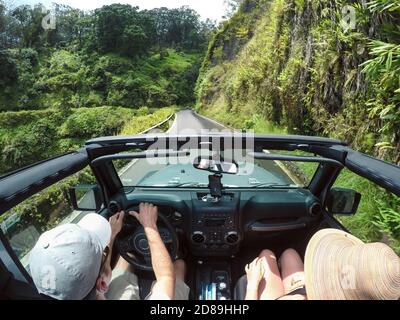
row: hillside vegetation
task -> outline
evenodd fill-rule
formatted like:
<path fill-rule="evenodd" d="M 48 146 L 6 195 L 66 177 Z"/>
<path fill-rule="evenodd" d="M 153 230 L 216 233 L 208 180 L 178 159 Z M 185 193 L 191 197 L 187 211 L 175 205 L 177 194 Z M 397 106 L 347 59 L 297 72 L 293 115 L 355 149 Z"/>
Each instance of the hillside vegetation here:
<path fill-rule="evenodd" d="M 71 109 L 66 113 L 53 108 L 36 111 L 0 112 L 0 147 L 2 151 L 0 165 L 0 173 L 5 173 L 60 154 L 78 150 L 86 140 L 97 137 L 123 134 L 127 135 L 139 133 L 163 121 L 175 112 L 175 107 L 157 109 L 152 112 L 145 108 L 135 110 L 126 108 L 106 106 L 102 107 Z"/>
<path fill-rule="evenodd" d="M 222 25 L 211 42 L 197 84 L 197 107 L 200 112 L 237 128 L 254 130 L 258 132 L 290 133 L 327 136 L 344 140 L 351 144 L 353 148 L 400 165 L 400 4 L 393 0 L 362 1 L 268 0 L 245 0 L 236 14 Z M 344 172 L 337 185 L 354 188 L 363 193 L 363 202 L 356 217 L 341 220 L 356 234 L 365 240 L 387 240 L 400 251 L 400 200 L 348 172 Z M 347 19 L 353 10 L 355 21 Z"/>
<path fill-rule="evenodd" d="M 163 53 L 149 52 L 148 56 L 141 58 L 131 58 L 112 53 L 102 54 L 95 52 L 88 55 L 84 52 L 75 52 L 64 49 L 50 49 L 45 53 L 39 55 L 34 49 L 8 49 L 4 54 L 16 65 L 17 80 L 11 84 L 0 87 L 0 111 L 9 111 L 46 109 L 52 107 L 62 109 L 82 107 L 111 106 L 134 108 L 139 108 L 143 106 L 154 108 L 169 106 L 175 104 L 190 104 L 194 102 L 194 95 L 193 90 L 201 60 L 202 55 L 195 52 L 183 52 L 172 49 L 165 49 Z"/>
<path fill-rule="evenodd" d="M 195 11 L 189 8 L 141 10 L 129 5 L 113 4 L 88 12 L 57 4 L 53 5 L 56 21 L 55 28 L 43 28 L 44 14 L 41 5 L 31 6 L 25 5 L 14 7 L 8 2 L 0 0 L 0 174 L 31 164 L 37 161 L 79 148 L 85 140 L 103 135 L 132 134 L 145 130 L 168 117 L 177 106 L 193 105 L 195 101 L 194 87 L 213 27 L 210 21 L 202 22 Z"/>

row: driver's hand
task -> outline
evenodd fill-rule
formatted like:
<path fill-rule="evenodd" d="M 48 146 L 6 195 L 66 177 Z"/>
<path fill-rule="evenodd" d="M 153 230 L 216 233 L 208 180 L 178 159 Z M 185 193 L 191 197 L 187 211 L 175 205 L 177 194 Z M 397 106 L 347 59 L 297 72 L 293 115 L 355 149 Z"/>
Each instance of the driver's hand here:
<path fill-rule="evenodd" d="M 158 208 L 152 204 L 146 203 L 141 203 L 139 207 L 139 213 L 138 213 L 134 211 L 130 211 L 129 214 L 135 217 L 141 224 L 144 228 L 150 228 L 156 230 L 157 230 L 157 228 Z"/>
<path fill-rule="evenodd" d="M 126 212 L 122 211 L 118 213 L 117 213 L 111 217 L 110 217 L 109 221 L 111 228 L 111 239 L 116 239 L 114 238 L 118 235 L 122 228 L 124 216 Z"/>

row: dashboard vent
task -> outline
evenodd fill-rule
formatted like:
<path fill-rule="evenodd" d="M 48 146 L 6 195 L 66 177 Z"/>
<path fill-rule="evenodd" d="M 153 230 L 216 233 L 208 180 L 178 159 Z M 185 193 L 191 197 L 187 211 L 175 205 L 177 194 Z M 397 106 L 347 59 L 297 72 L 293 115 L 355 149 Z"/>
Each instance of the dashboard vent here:
<path fill-rule="evenodd" d="M 322 208 L 320 204 L 319 203 L 315 203 L 311 205 L 310 210 L 310 215 L 314 217 L 317 217 L 321 215 L 322 213 Z"/>
<path fill-rule="evenodd" d="M 235 197 L 236 196 L 232 193 L 223 193 L 221 200 L 228 201 L 233 201 Z M 211 195 L 208 193 L 197 193 L 197 199 L 200 200 L 204 200 L 205 196 L 206 197 Z"/>
<path fill-rule="evenodd" d="M 205 237 L 202 232 L 196 232 L 192 234 L 192 238 L 191 236 L 193 242 L 197 244 L 201 244 L 205 242 Z"/>
<path fill-rule="evenodd" d="M 237 233 L 235 232 L 230 232 L 232 233 L 228 233 L 225 239 L 226 243 L 230 245 L 233 245 L 238 243 L 239 241 L 239 237 Z"/>

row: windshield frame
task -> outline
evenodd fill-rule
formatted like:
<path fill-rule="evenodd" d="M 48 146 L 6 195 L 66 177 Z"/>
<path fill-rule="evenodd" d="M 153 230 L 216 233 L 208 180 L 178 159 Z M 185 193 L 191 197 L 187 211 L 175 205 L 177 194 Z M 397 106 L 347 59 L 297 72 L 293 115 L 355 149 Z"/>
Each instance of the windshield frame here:
<path fill-rule="evenodd" d="M 267 152 L 264 154 L 271 158 L 275 157 L 281 160 L 260 159 L 255 161 L 280 162 L 285 166 L 282 161 L 285 157 L 293 163 L 312 163 L 316 165 L 312 169 L 312 173 L 305 179 L 303 184 L 297 183 L 291 177 L 291 183 L 279 183 L 272 181 L 255 181 L 252 183 L 240 185 L 224 183 L 224 189 L 230 190 L 243 189 L 255 190 L 256 189 L 309 189 L 318 172 L 320 169 L 321 163 L 327 162 L 327 159 L 318 157 L 306 157 L 278 154 L 274 155 Z M 112 162 L 114 168 L 123 187 L 128 189 L 143 188 L 155 188 L 178 189 L 203 189 L 208 188 L 208 184 L 206 180 L 202 180 L 201 182 L 195 181 L 178 181 L 174 182 L 170 181 L 164 183 L 150 184 L 143 184 L 142 182 L 146 176 L 135 183 L 130 184 L 124 181 L 117 169 L 114 162 Z M 193 170 L 203 171 L 208 175 L 214 174 L 213 172 L 209 172 L 206 170 L 201 170 L 194 167 L 191 163 L 188 167 L 193 168 Z M 229 174 L 222 177 L 229 177 L 227 176 L 237 177 L 238 175 Z M 126 154 L 122 154 L 121 157 L 126 160 Z M 307 162 L 302 162 L 301 159 L 307 159 Z M 264 168 L 258 167 L 267 172 L 269 172 Z M 305 177 L 305 173 L 302 170 L 301 172 Z M 156 170 L 148 173 L 155 173 Z M 121 169 L 124 173 L 125 168 Z M 168 154 L 163 152 L 164 155 Z M 136 160 L 132 160 L 133 163 Z"/>

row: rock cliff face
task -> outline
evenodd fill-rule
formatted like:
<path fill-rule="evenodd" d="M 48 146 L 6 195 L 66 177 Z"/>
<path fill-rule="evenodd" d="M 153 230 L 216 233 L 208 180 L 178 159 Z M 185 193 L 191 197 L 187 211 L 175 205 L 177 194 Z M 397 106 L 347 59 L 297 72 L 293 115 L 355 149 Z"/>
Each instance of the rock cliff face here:
<path fill-rule="evenodd" d="M 383 0 L 368 2 L 364 1 L 290 0 L 245 0 L 240 9 L 230 20 L 224 23 L 210 44 L 197 85 L 197 106 L 199 110 L 237 127 L 251 129 L 255 118 L 275 123 L 293 133 L 336 137 L 348 141 L 355 148 L 399 163 L 400 111 L 399 73 L 400 69 L 400 38 L 398 33 L 400 21 L 400 6 L 397 1 Z"/>

